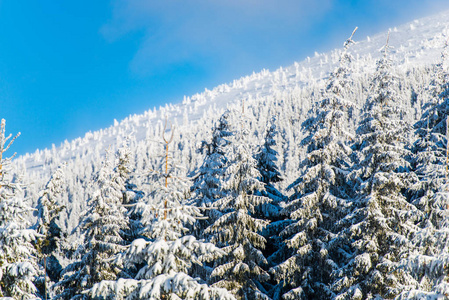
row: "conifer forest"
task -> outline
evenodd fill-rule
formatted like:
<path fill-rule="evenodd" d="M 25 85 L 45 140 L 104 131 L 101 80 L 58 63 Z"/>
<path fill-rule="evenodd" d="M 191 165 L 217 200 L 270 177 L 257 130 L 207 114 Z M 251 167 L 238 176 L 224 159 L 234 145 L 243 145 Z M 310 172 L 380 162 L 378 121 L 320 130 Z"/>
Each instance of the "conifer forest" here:
<path fill-rule="evenodd" d="M 7 122 L 2 119 L 0 129 L 0 299 L 225 299 L 266 300 L 317 299 L 449 299 L 449 157 L 448 153 L 449 81 L 449 30 L 434 17 L 416 21 L 366 39 L 350 32 L 340 48 L 272 72 L 265 70 L 189 97 L 178 104 L 171 104 L 130 117 L 106 129 L 87 133 L 85 137 L 21 156 L 14 156 L 14 142 L 19 134 L 8 132 Z"/>

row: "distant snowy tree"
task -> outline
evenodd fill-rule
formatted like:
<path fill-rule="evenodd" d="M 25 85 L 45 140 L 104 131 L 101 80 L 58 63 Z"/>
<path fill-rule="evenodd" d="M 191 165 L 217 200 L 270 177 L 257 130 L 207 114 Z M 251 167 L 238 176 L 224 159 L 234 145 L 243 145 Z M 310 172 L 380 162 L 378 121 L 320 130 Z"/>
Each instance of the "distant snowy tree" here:
<path fill-rule="evenodd" d="M 63 278 L 57 284 L 63 291 L 55 298 L 70 299 L 87 299 L 86 291 L 91 288 L 94 284 L 106 280 L 115 280 L 121 271 L 121 266 L 111 262 L 113 256 L 124 250 L 125 241 L 123 239 L 124 229 L 128 226 L 125 214 L 126 210 L 122 207 L 122 195 L 123 187 L 117 183 L 117 175 L 114 171 L 110 161 L 109 153 L 108 152 L 96 180 L 99 187 L 90 200 L 88 209 L 84 213 L 80 226 L 85 235 L 85 242 L 81 260 L 75 262 L 66 267 L 63 271 Z"/>
<path fill-rule="evenodd" d="M 18 135 L 11 139 L 11 135 L 5 136 L 5 127 L 6 121 L 2 119 L 0 125 L 0 297 L 11 297 L 14 299 L 37 299 L 37 290 L 33 282 L 34 278 L 38 273 L 38 265 L 35 257 L 36 251 L 32 243 L 41 236 L 34 230 L 29 228 L 30 224 L 28 222 L 32 209 L 25 201 L 21 184 L 11 173 L 11 162 L 14 155 L 8 158 L 4 157 L 4 153 L 9 149 L 15 139 Z"/>
<path fill-rule="evenodd" d="M 61 230 L 56 223 L 59 213 L 65 207 L 58 202 L 58 197 L 62 192 L 64 188 L 64 167 L 60 167 L 55 172 L 50 179 L 38 200 L 37 210 L 38 214 L 37 222 L 35 226 L 37 231 L 44 236 L 43 238 L 38 240 L 38 247 L 40 251 L 45 254 L 49 254 L 58 247 L 58 242 L 61 232 Z"/>
<path fill-rule="evenodd" d="M 210 236 L 210 240 L 217 245 L 223 246 L 227 254 L 221 259 L 215 260 L 214 269 L 211 274 L 211 279 L 215 286 L 225 288 L 231 291 L 240 299 L 269 299 L 261 284 L 269 279 L 269 274 L 261 267 L 268 263 L 262 252 L 266 244 L 266 240 L 260 233 L 269 222 L 258 218 L 257 207 L 269 201 L 268 197 L 255 195 L 256 191 L 264 191 L 264 184 L 258 180 L 261 176 L 257 168 L 257 162 L 253 157 L 250 146 L 247 142 L 247 127 L 243 123 L 232 144 L 233 151 L 228 163 L 222 184 L 222 189 L 228 193 L 215 201 L 214 205 L 222 215 L 205 230 L 205 234 Z"/>
<path fill-rule="evenodd" d="M 131 162 L 132 153 L 130 149 L 128 143 L 130 142 L 124 142 L 117 151 L 116 155 L 117 163 L 114 172 L 118 175 L 115 176 L 115 180 L 119 186 L 123 187 L 123 198 L 122 203 L 126 204 L 134 202 L 141 196 L 141 192 L 135 190 L 136 187 L 130 182 L 130 176 L 132 175 Z"/>
<path fill-rule="evenodd" d="M 116 154 L 117 163 L 114 169 L 115 175 L 114 180 L 122 192 L 122 197 L 121 201 L 128 209 L 128 216 L 129 227 L 125 229 L 124 238 L 128 244 L 138 236 L 138 232 L 140 229 L 140 215 L 133 213 L 133 204 L 137 203 L 143 196 L 143 192 L 139 191 L 136 185 L 131 182 L 132 171 L 130 166 L 131 164 L 131 152 L 127 141 L 121 145 Z"/>
<path fill-rule="evenodd" d="M 401 285 L 407 284 L 408 279 L 397 267 L 400 252 L 413 247 L 409 239 L 416 230 L 416 224 L 421 216 L 416 207 L 410 204 L 403 193 L 417 181 L 409 163 L 406 159 L 412 153 L 406 148 L 409 126 L 402 118 L 402 111 L 399 99 L 397 80 L 392 73 L 391 61 L 388 54 L 388 40 L 377 66 L 372 83 L 372 91 L 367 100 L 357 133 L 354 149 L 356 154 L 356 163 L 349 177 L 354 189 L 358 194 L 353 201 L 352 210 L 341 222 L 345 226 L 331 242 L 331 246 L 338 246 L 342 249 L 331 276 L 331 289 L 336 295 L 337 299 L 391 298 L 396 296 Z"/>
<path fill-rule="evenodd" d="M 221 185 L 225 175 L 225 170 L 228 163 L 228 154 L 231 142 L 231 138 L 234 134 L 233 130 L 230 123 L 230 112 L 226 111 L 219 119 L 212 130 L 212 137 L 210 142 L 203 141 L 200 150 L 204 155 L 204 160 L 195 177 L 192 189 L 194 193 L 193 199 L 198 207 L 211 207 L 216 200 L 224 196 L 224 192 Z M 213 209 L 205 212 L 206 216 L 208 216 L 208 220 L 200 222 L 200 226 L 204 226 L 208 225 L 219 217 L 220 213 Z"/>
<path fill-rule="evenodd" d="M 173 135 L 167 140 L 164 135 L 166 152 L 161 165 L 162 172 L 152 170 L 152 176 L 154 180 L 153 191 L 136 205 L 136 209 L 140 210 L 142 226 L 141 234 L 146 238 L 136 238 L 127 249 L 117 257 L 117 261 L 124 265 L 129 270 L 134 270 L 132 278 L 123 278 L 113 281 L 107 280 L 94 285 L 90 291 L 90 295 L 95 298 L 135 299 L 235 299 L 230 293 L 223 289 L 212 288 L 199 279 L 191 276 L 193 265 L 202 265 L 204 261 L 214 260 L 223 255 L 223 252 L 212 244 L 198 241 L 192 236 L 186 233 L 190 230 L 186 227 L 193 224 L 202 215 L 197 207 L 185 204 L 187 186 L 184 178 L 179 173 L 169 156 L 168 146 L 172 141 Z"/>
<path fill-rule="evenodd" d="M 280 263 L 271 269 L 278 284 L 273 298 L 278 299 L 283 295 L 283 299 L 311 298 L 309 297 L 322 298 L 329 297 L 331 293 L 326 285 L 335 264 L 329 256 L 328 242 L 333 231 L 337 231 L 336 224 L 337 219 L 343 217 L 348 206 L 348 188 L 345 181 L 346 174 L 351 164 L 349 156 L 351 151 L 346 142 L 354 137 L 347 129 L 344 122 L 348 119 L 348 111 L 354 107 L 353 103 L 345 97 L 349 94 L 352 56 L 348 52 L 348 48 L 354 43 L 351 36 L 344 44 L 344 49 L 340 58 L 340 64 L 329 77 L 322 100 L 317 103 L 316 110 L 316 115 L 305 121 L 303 125 L 309 134 L 302 142 L 308 149 L 306 159 L 302 162 L 303 172 L 299 178 L 287 188 L 295 190 L 281 212 L 293 221 L 279 235 L 285 240 L 284 244 L 280 244 L 279 249 L 269 260 Z"/>
<path fill-rule="evenodd" d="M 274 206 L 272 211 L 267 211 L 265 215 L 273 217 L 277 216 L 280 202 L 287 198 L 273 185 L 283 180 L 278 167 L 276 164 L 278 152 L 275 150 L 276 144 L 275 136 L 277 133 L 274 117 L 270 122 L 264 138 L 264 141 L 255 157 L 257 161 L 257 168 L 261 175 L 260 181 L 265 184 L 265 189 L 261 193 L 262 195 L 271 199 Z"/>
<path fill-rule="evenodd" d="M 37 222 L 33 227 L 43 236 L 36 241 L 36 245 L 39 255 L 39 263 L 44 267 L 45 271 L 41 279 L 41 285 L 42 293 L 48 295 L 48 287 L 52 284 L 47 284 L 47 279 L 43 276 L 48 276 L 52 282 L 58 282 L 62 268 L 57 256 L 61 255 L 61 243 L 62 231 L 57 222 L 61 211 L 64 207 L 60 202 L 59 198 L 65 187 L 65 182 L 64 167 L 60 166 L 55 172 L 47 183 L 38 200 L 37 211 Z"/>

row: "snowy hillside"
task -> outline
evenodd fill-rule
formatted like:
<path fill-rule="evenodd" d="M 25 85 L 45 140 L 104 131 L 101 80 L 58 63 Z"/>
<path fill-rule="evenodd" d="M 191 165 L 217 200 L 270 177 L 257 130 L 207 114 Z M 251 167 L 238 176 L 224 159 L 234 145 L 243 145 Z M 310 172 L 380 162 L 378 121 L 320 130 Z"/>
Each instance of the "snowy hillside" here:
<path fill-rule="evenodd" d="M 185 96 L 182 102 L 148 110 L 144 114 L 131 116 L 119 122 L 115 122 L 114 126 L 100 131 L 88 133 L 83 137 L 51 149 L 38 150 L 34 153 L 27 154 L 16 159 L 16 163 L 25 168 L 33 178 L 40 177 L 48 178 L 50 172 L 59 162 L 70 160 L 78 156 L 84 160 L 89 159 L 88 152 L 102 151 L 109 146 L 115 147 L 127 137 L 132 136 L 138 142 L 147 139 L 150 131 L 167 116 L 178 126 L 188 125 L 188 127 L 195 126 L 209 122 L 208 117 L 215 120 L 225 109 L 233 107 L 237 109 L 245 99 L 248 105 L 265 100 L 278 94 L 292 94 L 305 87 L 313 86 L 323 80 L 335 66 L 338 62 L 341 49 L 337 49 L 329 53 L 317 53 L 312 57 L 288 67 L 281 68 L 273 72 L 266 70 L 235 80 L 231 83 L 221 85 L 213 89 L 191 96 Z M 391 29 L 391 35 L 390 42 L 395 63 L 403 71 L 419 65 L 425 66 L 438 61 L 448 30 L 449 21 L 445 21 L 449 16 L 449 12 L 445 12 L 438 15 L 414 21 Z M 381 33 L 371 37 L 359 37 L 356 33 L 354 40 L 358 43 L 349 50 L 356 58 L 357 69 L 361 72 L 373 72 L 375 59 L 380 56 L 379 49 L 383 48 L 386 38 L 386 33 Z M 311 104 L 305 104 L 308 108 Z"/>
<path fill-rule="evenodd" d="M 449 291 L 447 280 L 449 230 L 445 167 L 445 118 L 449 112 L 447 50 L 449 11 L 402 25 L 371 37 L 354 36 L 332 52 L 318 54 L 273 72 L 265 70 L 183 99 L 180 103 L 148 110 L 144 114 L 131 116 L 103 130 L 87 133 L 84 137 L 13 159 L 12 185 L 20 179 L 24 186 L 24 196 L 37 210 L 33 219 L 41 220 L 45 198 L 61 216 L 53 223 L 39 223 L 33 229 L 45 228 L 46 233 L 56 226 L 63 232 L 55 256 L 66 270 L 51 279 L 57 283 L 51 292 L 66 300 L 80 292 L 80 287 L 92 295 L 107 298 L 111 291 L 134 298 L 155 299 L 171 293 L 185 297 L 189 293 L 215 299 L 296 299 L 305 298 L 340 299 L 445 297 Z M 96 264 L 106 275 L 84 282 L 80 261 L 89 265 L 94 247 L 107 248 L 99 260 L 118 262 L 113 271 Z M 107 247 L 98 240 L 96 225 L 109 230 Z M 163 254 L 182 255 L 177 265 Z M 57 203 L 49 196 L 58 184 Z"/>
<path fill-rule="evenodd" d="M 292 102 L 291 110 L 287 107 L 280 108 L 287 111 L 281 119 L 289 117 L 296 118 L 297 123 L 304 119 L 313 102 L 319 98 L 318 93 L 323 87 L 324 81 L 337 64 L 342 49 L 337 49 L 329 53 L 317 53 L 312 57 L 288 67 L 271 72 L 264 70 L 217 87 L 192 96 L 185 96 L 182 102 L 148 110 L 144 114 L 131 116 L 119 122 L 114 121 L 114 126 L 95 132 L 89 132 L 84 136 L 50 149 L 44 149 L 16 158 L 15 163 L 25 182 L 32 183 L 29 193 L 35 200 L 37 191 L 42 187 L 56 168 L 63 162 L 68 162 L 76 177 L 83 180 L 90 178 L 97 169 L 106 149 L 116 150 L 125 139 L 130 139 L 132 151 L 139 149 L 152 149 L 157 147 L 165 116 L 176 126 L 176 135 L 195 136 L 194 140 L 181 139 L 178 143 L 193 143 L 187 147 L 196 148 L 207 135 L 212 125 L 226 109 L 241 110 L 242 105 L 260 111 L 260 106 L 279 105 L 283 101 Z M 391 52 L 398 71 L 403 74 L 412 69 L 428 66 L 438 61 L 447 32 L 449 11 L 438 15 L 414 21 L 391 29 L 390 44 L 392 48 Z M 356 59 L 354 65 L 354 77 L 366 78 L 374 72 L 375 61 L 380 55 L 380 50 L 385 43 L 387 32 L 370 37 L 359 37 L 356 32 L 354 39 L 357 43 L 350 50 Z M 263 131 L 268 116 L 257 116 L 260 112 L 255 112 L 260 125 L 259 130 Z M 288 174 L 295 174 L 296 164 L 280 167 Z M 187 167 L 191 171 L 197 167 L 200 161 L 194 161 Z M 302 133 L 297 131 L 297 135 L 292 142 L 301 141 Z M 364 96 L 358 98 L 359 109 L 363 106 Z M 79 206 L 83 207 L 87 196 L 83 194 Z M 289 123 L 290 130 L 300 129 Z M 408 115 L 413 119 L 417 118 L 415 112 Z M 367 91 L 360 91 L 360 95 L 365 95 Z M 414 109 L 419 110 L 419 104 Z M 295 161 L 301 160 L 296 156 Z M 305 96 L 312 93 L 312 97 Z"/>

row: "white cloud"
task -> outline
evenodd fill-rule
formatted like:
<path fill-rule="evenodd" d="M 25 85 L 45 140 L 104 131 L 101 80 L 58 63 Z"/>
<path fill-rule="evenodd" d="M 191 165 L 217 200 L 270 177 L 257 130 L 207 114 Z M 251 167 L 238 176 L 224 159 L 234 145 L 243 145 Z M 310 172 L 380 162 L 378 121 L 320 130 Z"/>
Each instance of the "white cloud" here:
<path fill-rule="evenodd" d="M 163 1 L 125 0 L 116 0 L 113 4 L 113 11 L 111 20 L 101 29 L 101 33 L 110 41 L 114 41 L 131 32 L 138 31 L 144 31 L 144 38 L 131 64 L 131 69 L 138 73 L 154 72 L 168 65 L 201 61 L 202 59 L 225 60 L 231 57 L 254 59 L 258 54 L 253 52 L 262 47 L 261 53 L 266 53 L 273 49 L 279 48 L 276 38 L 281 37 L 293 36 L 313 24 L 313 20 L 321 17 L 331 8 L 332 0 L 317 1 L 303 0 L 222 0 L 218 1 L 210 0 L 167 0 Z"/>
<path fill-rule="evenodd" d="M 447 7 L 447 0 L 384 0 L 362 1 L 332 0 L 113 0 L 111 20 L 101 28 L 101 32 L 106 39 L 112 42 L 137 31 L 141 38 L 130 66 L 132 71 L 142 75 L 158 73 L 168 68 L 186 65 L 192 65 L 210 70 L 215 66 L 230 69 L 239 67 L 246 72 L 257 71 L 273 63 L 276 67 L 283 63 L 290 62 L 303 56 L 306 48 L 310 53 L 325 46 L 339 46 L 356 25 L 360 27 L 359 35 L 366 30 L 372 34 L 384 29 L 428 14 L 443 6 Z M 283 60 L 275 57 L 289 57 Z M 244 70 L 244 65 L 251 66 Z"/>

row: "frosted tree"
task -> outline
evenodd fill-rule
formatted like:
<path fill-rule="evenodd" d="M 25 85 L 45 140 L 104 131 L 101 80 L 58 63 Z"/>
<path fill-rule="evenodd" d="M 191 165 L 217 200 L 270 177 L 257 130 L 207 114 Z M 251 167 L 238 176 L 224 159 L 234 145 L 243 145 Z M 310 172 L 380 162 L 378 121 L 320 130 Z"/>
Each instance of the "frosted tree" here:
<path fill-rule="evenodd" d="M 419 211 L 407 201 L 404 192 L 418 180 L 406 158 L 412 153 L 406 148 L 407 135 L 409 128 L 408 124 L 401 119 L 402 111 L 398 92 L 397 79 L 392 73 L 391 61 L 389 57 L 388 39 L 373 77 L 371 92 L 367 99 L 363 114 L 357 132 L 357 139 L 354 145 L 356 156 L 356 164 L 349 176 L 357 195 L 353 202 L 351 213 L 341 220 L 344 230 L 331 240 L 331 247 L 340 247 L 339 257 L 331 275 L 331 289 L 337 299 L 393 298 L 398 294 L 398 289 L 407 282 L 408 276 L 397 267 L 400 252 L 413 247 L 409 239 L 416 230 L 416 224 L 421 217 Z"/>
<path fill-rule="evenodd" d="M 216 200 L 224 196 L 224 192 L 221 185 L 225 175 L 225 169 L 228 163 L 228 154 L 231 142 L 231 139 L 234 134 L 230 122 L 230 112 L 226 111 L 220 118 L 212 130 L 212 137 L 210 141 L 203 141 L 199 151 L 205 155 L 203 162 L 194 179 L 194 183 L 192 187 L 194 194 L 193 198 L 198 207 L 211 207 Z M 212 209 L 205 212 L 209 220 L 201 221 L 199 226 L 204 227 L 208 225 L 221 215 L 218 211 Z"/>
<path fill-rule="evenodd" d="M 142 192 L 138 190 L 137 186 L 131 182 L 132 171 L 130 166 L 131 164 L 131 156 L 132 154 L 128 145 L 129 141 L 127 141 L 117 150 L 116 157 L 117 163 L 114 169 L 115 174 L 114 179 L 116 184 L 120 187 L 122 194 L 122 199 L 121 201 L 128 210 L 128 216 L 129 228 L 125 229 L 124 239 L 128 242 L 130 242 L 138 236 L 140 228 L 140 216 L 133 211 L 133 207 L 139 200 L 143 196 Z"/>
<path fill-rule="evenodd" d="M 30 224 L 28 222 L 32 209 L 25 201 L 21 184 L 18 180 L 13 178 L 11 162 L 15 154 L 10 157 L 5 157 L 4 154 L 10 147 L 19 134 L 12 138 L 12 135 L 5 135 L 6 129 L 6 121 L 2 119 L 0 125 L 0 297 L 11 297 L 15 299 L 37 299 L 37 290 L 33 282 L 38 272 L 38 265 L 35 257 L 36 251 L 32 243 L 41 236 L 34 230 L 29 228 Z"/>
<path fill-rule="evenodd" d="M 401 255 L 401 259 L 398 264 L 397 268 L 405 279 L 403 284 L 397 288 L 400 293 L 397 299 L 444 299 L 449 297 L 449 277 L 447 271 L 449 260 L 449 254 L 447 250 L 449 246 L 449 185 L 445 182 L 429 199 L 431 203 L 431 212 L 421 221 L 420 228 L 413 236 L 411 242 L 414 248 L 402 251 Z"/>
<path fill-rule="evenodd" d="M 265 247 L 266 240 L 260 233 L 269 222 L 256 217 L 261 214 L 256 210 L 259 206 L 270 201 L 266 196 L 255 195 L 257 191 L 264 191 L 264 184 L 258 180 L 261 176 L 257 168 L 257 162 L 253 157 L 248 139 L 246 126 L 242 125 L 232 145 L 233 151 L 228 164 L 222 184 L 222 189 L 226 191 L 225 195 L 215 201 L 214 205 L 222 215 L 204 231 L 214 244 L 224 247 L 227 255 L 220 259 L 215 261 L 213 270 L 211 274 L 211 280 L 216 287 L 221 287 L 233 292 L 240 299 L 269 299 L 261 284 L 269 279 L 269 274 L 261 267 L 268 263 L 262 252 Z"/>
<path fill-rule="evenodd" d="M 416 171 L 420 179 L 420 186 L 413 202 L 425 215 L 419 223 L 419 229 L 412 238 L 413 250 L 403 251 L 399 267 L 409 276 L 407 282 L 401 289 L 400 299 L 442 298 L 449 296 L 449 286 L 446 268 L 449 261 L 449 255 L 447 251 L 449 244 L 449 187 L 447 181 L 447 138 L 448 130 L 447 126 L 449 93 L 447 65 L 447 53 L 448 47 L 447 42 L 442 53 L 442 61 L 436 65 L 428 91 L 431 97 L 423 116 L 415 125 L 418 139 L 414 144 Z"/>
<path fill-rule="evenodd" d="M 119 185 L 124 187 L 122 192 L 123 194 L 123 198 L 122 202 L 125 204 L 131 203 L 135 203 L 141 196 L 141 192 L 136 190 L 136 186 L 130 182 L 131 174 L 132 176 L 131 162 L 131 158 L 132 154 L 128 144 L 129 144 L 129 141 L 125 141 L 117 151 L 116 155 L 116 159 L 118 160 L 117 164 L 114 170 L 117 175 L 115 179 Z"/>
<path fill-rule="evenodd" d="M 420 120 L 415 124 L 415 128 L 418 138 L 413 147 L 415 171 L 420 178 L 421 185 L 414 196 L 414 204 L 426 213 L 430 212 L 432 204 L 430 200 L 435 192 L 445 183 L 446 173 L 446 147 L 447 143 L 446 130 L 447 125 L 446 120 L 449 113 L 449 75 L 447 67 L 448 47 L 447 42 L 441 54 L 441 61 L 434 66 L 432 79 L 429 86 L 424 94 L 430 97 L 429 101 L 424 106 L 424 112 Z"/>
<path fill-rule="evenodd" d="M 42 236 L 36 241 L 36 245 L 39 255 L 40 263 L 44 268 L 44 272 L 42 280 L 43 286 L 43 294 L 47 296 L 47 274 L 51 281 L 56 282 L 59 280 L 62 268 L 57 257 L 61 252 L 60 242 L 62 231 L 57 221 L 59 220 L 59 215 L 64 206 L 60 204 L 60 200 L 59 198 L 65 187 L 65 181 L 64 166 L 60 166 L 55 172 L 42 191 L 38 200 L 37 211 L 37 223 L 33 226 Z"/>
<path fill-rule="evenodd" d="M 125 242 L 123 238 L 124 231 L 128 226 L 127 220 L 125 216 L 126 210 L 122 205 L 122 197 L 123 187 L 118 184 L 117 174 L 114 170 L 110 160 L 109 153 L 107 152 L 105 159 L 96 179 L 98 188 L 89 201 L 89 206 L 80 224 L 81 229 L 85 236 L 81 260 L 75 262 L 66 267 L 63 271 L 63 278 L 56 285 L 63 291 L 55 298 L 72 299 L 87 299 L 86 290 L 90 289 L 94 284 L 106 280 L 115 280 L 122 270 L 122 266 L 111 262 L 113 256 L 124 250 L 124 246 Z"/>
<path fill-rule="evenodd" d="M 197 207 L 186 204 L 187 188 L 185 178 L 181 176 L 169 154 L 169 145 L 173 140 L 173 131 L 170 138 L 164 136 L 165 146 L 165 154 L 162 161 L 161 171 L 151 171 L 154 182 L 153 191 L 136 204 L 136 209 L 140 210 L 142 226 L 141 234 L 147 238 L 136 238 L 131 245 L 115 259 L 130 270 L 134 270 L 132 278 L 123 278 L 113 281 L 103 281 L 93 286 L 89 294 L 94 298 L 107 298 L 112 296 L 117 299 L 235 299 L 229 292 L 223 289 L 209 287 L 203 280 L 191 276 L 195 265 L 202 266 L 203 262 L 213 260 L 223 255 L 223 251 L 212 244 L 199 241 L 192 236 L 187 234 L 191 225 L 198 219 L 202 217 Z"/>
<path fill-rule="evenodd" d="M 37 231 L 44 236 L 43 238 L 38 240 L 38 247 L 42 253 L 49 254 L 58 247 L 58 241 L 61 229 L 59 227 L 56 223 L 60 212 L 64 207 L 64 206 L 60 204 L 58 198 L 63 191 L 65 186 L 64 182 L 65 178 L 64 171 L 64 167 L 59 167 L 52 176 L 41 193 L 41 195 L 38 200 L 37 210 L 38 214 L 38 219 L 35 226 Z"/>
<path fill-rule="evenodd" d="M 271 199 L 274 206 L 274 210 L 265 212 L 267 216 L 275 217 L 278 213 L 278 206 L 281 201 L 285 200 L 285 196 L 273 185 L 283 180 L 282 176 L 276 163 L 278 154 L 276 150 L 276 142 L 275 137 L 277 133 L 274 117 L 270 122 L 265 135 L 264 141 L 255 157 L 257 164 L 257 168 L 261 175 L 260 181 L 265 184 L 265 189 L 261 193 L 262 195 Z"/>
<path fill-rule="evenodd" d="M 351 151 L 346 142 L 354 137 L 347 129 L 345 122 L 348 118 L 348 111 L 355 106 L 347 97 L 349 93 L 352 56 L 347 52 L 353 42 L 352 37 L 356 30 L 344 44 L 344 49 L 340 58 L 340 64 L 329 77 L 323 97 L 315 106 L 316 114 L 302 124 L 309 134 L 302 142 L 307 148 L 307 157 L 302 163 L 303 172 L 299 178 L 287 188 L 294 191 L 281 213 L 291 220 L 291 224 L 281 231 L 280 238 L 285 240 L 270 258 L 271 263 L 279 263 L 270 270 L 278 284 L 273 297 L 278 300 L 283 294 L 283 299 L 297 299 L 301 297 L 325 298 L 331 294 L 326 284 L 335 264 L 329 256 L 328 242 L 333 232 L 340 230 L 336 226 L 336 221 L 345 215 L 348 205 L 348 188 L 345 177 L 351 164 L 349 156 Z"/>

